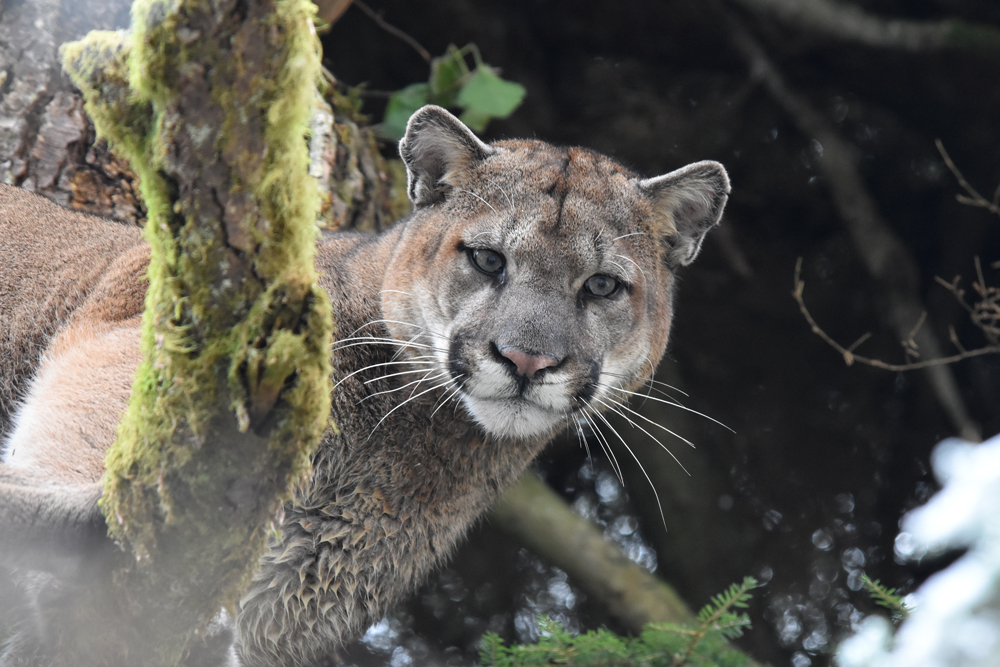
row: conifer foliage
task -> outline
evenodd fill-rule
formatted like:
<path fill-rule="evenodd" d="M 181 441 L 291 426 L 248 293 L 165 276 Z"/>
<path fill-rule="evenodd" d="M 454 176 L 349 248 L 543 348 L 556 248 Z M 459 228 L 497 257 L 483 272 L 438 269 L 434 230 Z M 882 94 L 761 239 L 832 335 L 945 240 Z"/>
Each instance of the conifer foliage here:
<path fill-rule="evenodd" d="M 632 666 L 665 667 L 742 667 L 748 664 L 748 658 L 728 645 L 727 640 L 738 638 L 751 626 L 749 615 L 738 610 L 746 608 L 757 583 L 752 577 L 746 577 L 741 584 L 734 584 L 717 596 L 699 612 L 697 624 L 650 623 L 637 638 L 621 637 L 604 628 L 575 636 L 565 631 L 557 622 L 545 617 L 539 617 L 540 640 L 537 644 L 505 646 L 498 635 L 491 633 L 484 636 L 480 657 L 481 667 L 523 667 L 545 665 L 563 665 L 585 667 L 621 667 Z"/>

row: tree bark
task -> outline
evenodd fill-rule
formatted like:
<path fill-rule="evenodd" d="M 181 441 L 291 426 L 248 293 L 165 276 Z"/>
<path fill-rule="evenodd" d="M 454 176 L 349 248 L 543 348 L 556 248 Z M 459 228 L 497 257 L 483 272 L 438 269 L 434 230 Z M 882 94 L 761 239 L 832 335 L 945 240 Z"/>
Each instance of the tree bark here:
<path fill-rule="evenodd" d="M 95 29 L 117 29 L 127 27 L 131 2 L 127 0 L 81 0 L 73 2 L 54 0 L 5 0 L 0 15 L 0 177 L 4 182 L 20 186 L 43 195 L 65 207 L 106 217 L 135 222 L 145 218 L 144 209 L 136 192 L 135 175 L 125 162 L 108 151 L 106 142 L 97 140 L 92 124 L 84 112 L 82 98 L 61 68 L 58 51 L 61 44 Z"/>
<path fill-rule="evenodd" d="M 319 198 L 309 167 L 305 135 L 314 108 L 320 51 L 311 21 L 312 5 L 305 0 L 238 2 L 183 1 L 169 4 L 153 0 L 136 4 L 130 41 L 118 33 L 94 33 L 64 50 L 66 68 L 84 93 L 88 112 L 99 130 L 136 170 L 149 214 L 146 236 L 152 248 L 142 346 L 144 355 L 117 441 L 109 453 L 102 506 L 112 531 L 135 555 L 111 572 L 107 582 L 135 621 L 115 630 L 136 664 L 178 664 L 188 638 L 224 605 L 232 605 L 263 547 L 267 529 L 326 428 L 329 412 L 329 344 L 331 317 L 327 296 L 318 288 L 312 259 Z"/>

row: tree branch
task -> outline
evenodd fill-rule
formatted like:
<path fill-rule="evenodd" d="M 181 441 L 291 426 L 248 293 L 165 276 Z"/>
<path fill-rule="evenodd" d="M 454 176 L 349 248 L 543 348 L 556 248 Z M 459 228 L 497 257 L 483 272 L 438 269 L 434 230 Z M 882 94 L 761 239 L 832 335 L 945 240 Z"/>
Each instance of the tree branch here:
<path fill-rule="evenodd" d="M 734 16 L 729 14 L 728 19 L 735 48 L 746 59 L 753 77 L 760 80 L 776 102 L 789 114 L 802 133 L 818 141 L 823 148 L 822 158 L 818 162 L 840 216 L 862 260 L 887 302 L 887 323 L 906 341 L 925 309 L 919 297 L 919 274 L 916 262 L 902 241 L 883 219 L 860 174 L 856 151 L 839 136 L 827 120 L 802 97 L 791 90 L 774 64 L 754 37 Z M 932 364 L 924 368 L 940 403 L 963 438 L 974 441 L 980 440 L 979 428 L 971 419 L 951 370 L 947 365 Z M 928 328 L 922 328 L 912 338 L 923 354 L 930 359 L 943 357 L 938 340 Z"/>
<path fill-rule="evenodd" d="M 898 49 L 914 52 L 936 51 L 946 49 L 960 49 L 994 58 L 1000 56 L 1000 29 L 992 26 L 951 19 L 939 21 L 926 21 L 886 19 L 870 14 L 856 5 L 827 0 L 734 0 L 755 13 L 775 17 L 791 26 L 843 40 L 857 42 L 873 47 Z"/>
<path fill-rule="evenodd" d="M 533 474 L 529 472 L 494 504 L 490 517 L 499 527 L 530 549 L 563 570 L 592 595 L 606 604 L 610 613 L 636 633 L 649 622 L 691 622 L 695 617 L 676 593 L 665 583 L 631 561 L 596 528 L 586 519 L 578 515 L 554 492 Z"/>
<path fill-rule="evenodd" d="M 996 188 L 992 201 L 985 199 L 966 179 L 949 155 L 940 139 L 936 139 L 935 144 L 946 165 L 955 177 L 961 187 L 966 191 L 967 195 L 956 195 L 956 199 L 961 203 L 982 208 L 1000 217 L 1000 185 Z"/>
<path fill-rule="evenodd" d="M 528 472 L 494 504 L 489 516 L 503 531 L 541 557 L 563 570 L 592 596 L 604 603 L 611 614 L 637 635 L 647 623 L 697 623 L 696 616 L 668 584 L 631 561 L 589 521 L 575 513 L 567 503 L 533 474 Z"/>
<path fill-rule="evenodd" d="M 402 30 L 390 24 L 383 19 L 381 15 L 376 12 L 371 8 L 362 0 L 354 0 L 354 4 L 373 20 L 378 26 L 390 34 L 403 41 L 416 51 L 426 62 L 430 63 L 432 58 L 429 52 L 414 38 Z"/>
<path fill-rule="evenodd" d="M 849 347 L 845 348 L 826 333 L 818 324 L 812 316 L 805 304 L 803 296 L 805 284 L 801 279 L 801 267 L 802 261 L 800 257 L 796 263 L 793 296 L 799 305 L 800 311 L 811 327 L 813 332 L 828 344 L 842 354 L 847 365 L 851 365 L 855 362 L 894 372 L 914 370 L 950 364 L 966 359 L 991 354 L 1000 354 L 1000 346 L 992 345 L 969 351 L 962 349 L 956 339 L 955 344 L 961 349 L 959 354 L 903 364 L 893 364 L 855 354 L 854 350 L 871 335 L 865 334 Z M 912 341 L 917 332 L 913 330 L 908 340 Z"/>

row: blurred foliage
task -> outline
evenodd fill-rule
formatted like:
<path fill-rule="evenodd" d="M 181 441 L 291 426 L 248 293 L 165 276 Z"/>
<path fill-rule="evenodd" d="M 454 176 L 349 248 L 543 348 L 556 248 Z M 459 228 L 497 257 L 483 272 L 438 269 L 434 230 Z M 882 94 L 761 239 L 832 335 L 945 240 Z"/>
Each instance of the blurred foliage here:
<path fill-rule="evenodd" d="M 897 595 L 897 589 L 887 587 L 878 580 L 874 580 L 863 574 L 862 580 L 864 587 L 869 593 L 874 602 L 892 612 L 892 620 L 897 624 L 905 619 L 909 614 L 909 609 L 901 596 Z"/>
<path fill-rule="evenodd" d="M 576 636 L 565 631 L 560 624 L 544 616 L 539 618 L 540 641 L 536 644 L 505 646 L 499 635 L 490 632 L 484 636 L 479 661 L 485 667 L 526 667 L 530 665 L 626 666 L 637 665 L 651 666 L 740 667 L 748 664 L 747 656 L 729 647 L 726 640 L 738 638 L 751 626 L 749 615 L 733 611 L 745 608 L 757 583 L 752 577 L 746 577 L 741 584 L 733 584 L 724 592 L 712 598 L 711 604 L 705 606 L 698 615 L 699 624 L 652 623 L 646 626 L 638 638 L 621 637 L 603 628 Z"/>
<path fill-rule="evenodd" d="M 404 135 L 407 121 L 415 111 L 426 104 L 434 104 L 454 110 L 460 110 L 460 119 L 475 132 L 482 132 L 493 118 L 506 118 L 521 104 L 526 91 L 522 85 L 500 78 L 496 69 L 484 64 L 476 44 L 469 44 L 460 49 L 450 44 L 444 55 L 432 59 L 429 81 L 412 84 L 394 93 L 389 100 L 380 132 L 389 139 L 398 140 Z M 471 55 L 474 61 L 474 68 L 470 68 L 466 60 Z"/>

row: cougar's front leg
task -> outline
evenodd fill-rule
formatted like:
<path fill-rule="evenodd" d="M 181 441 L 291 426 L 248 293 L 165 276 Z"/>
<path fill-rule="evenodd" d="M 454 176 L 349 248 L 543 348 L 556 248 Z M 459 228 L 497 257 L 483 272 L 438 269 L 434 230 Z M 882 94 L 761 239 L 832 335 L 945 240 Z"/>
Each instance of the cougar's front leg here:
<path fill-rule="evenodd" d="M 384 513 L 378 495 L 352 482 L 349 487 L 314 496 L 326 499 L 309 507 L 287 505 L 282 535 L 272 539 L 261 562 L 261 568 L 241 603 L 238 620 L 241 659 L 247 667 L 307 665 L 334 654 L 344 643 L 357 637 L 366 627 L 380 618 L 388 607 L 411 589 L 420 574 L 413 565 L 424 561 L 414 553 L 427 550 L 422 531 L 391 513 Z"/>

